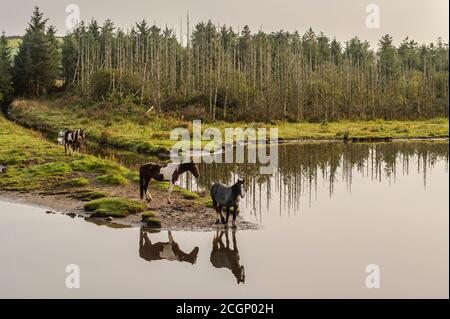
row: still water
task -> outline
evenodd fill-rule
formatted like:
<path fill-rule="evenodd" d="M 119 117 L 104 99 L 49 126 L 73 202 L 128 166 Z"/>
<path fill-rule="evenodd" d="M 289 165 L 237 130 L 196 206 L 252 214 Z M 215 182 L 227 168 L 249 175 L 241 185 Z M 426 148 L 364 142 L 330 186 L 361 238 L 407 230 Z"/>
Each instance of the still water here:
<path fill-rule="evenodd" d="M 412 142 L 346 144 L 342 143 L 315 143 L 279 145 L 279 167 L 273 175 L 259 175 L 256 164 L 213 164 L 201 166 L 201 178 L 196 182 L 186 178 L 181 184 L 201 193 L 214 181 L 232 183 L 239 175 L 248 179 L 247 195 L 240 205 L 243 217 L 262 226 L 260 230 L 217 232 L 154 232 L 137 228 L 116 229 L 97 225 L 61 214 L 46 214 L 44 209 L 5 201 L 0 202 L 0 297 L 117 298 L 316 298 L 390 298 L 449 297 L 449 210 L 448 141 Z M 66 289 L 67 264 L 77 264 L 80 268 L 80 289 Z M 380 270 L 380 289 L 366 288 L 366 266 L 376 264 Z"/>

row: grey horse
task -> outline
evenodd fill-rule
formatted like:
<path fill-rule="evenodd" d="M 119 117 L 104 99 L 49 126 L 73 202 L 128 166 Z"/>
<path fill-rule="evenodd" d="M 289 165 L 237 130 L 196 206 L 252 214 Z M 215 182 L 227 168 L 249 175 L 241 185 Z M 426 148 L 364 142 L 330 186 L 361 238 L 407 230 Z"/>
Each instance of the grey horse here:
<path fill-rule="evenodd" d="M 225 185 L 218 183 L 214 184 L 211 188 L 210 193 L 213 203 L 213 206 L 217 214 L 216 224 L 219 224 L 221 220 L 222 224 L 228 224 L 228 221 L 230 213 L 230 208 L 233 207 L 233 228 L 236 228 L 236 218 L 238 211 L 239 207 L 238 206 L 240 198 L 244 198 L 245 195 L 244 190 L 244 186 L 245 182 L 244 179 L 239 179 L 233 186 L 229 187 Z M 226 207 L 226 221 L 222 214 L 222 208 Z M 219 222 L 219 215 L 221 217 Z"/>

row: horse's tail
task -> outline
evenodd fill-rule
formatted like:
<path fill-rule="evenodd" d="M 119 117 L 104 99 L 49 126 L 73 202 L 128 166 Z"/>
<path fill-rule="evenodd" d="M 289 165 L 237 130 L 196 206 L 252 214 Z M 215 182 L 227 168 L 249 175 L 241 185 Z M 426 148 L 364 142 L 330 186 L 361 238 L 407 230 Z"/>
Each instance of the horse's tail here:
<path fill-rule="evenodd" d="M 140 198 L 142 201 L 144 194 L 144 186 L 145 180 L 142 175 L 142 172 L 140 172 L 140 182 L 139 180 L 140 188 Z"/>

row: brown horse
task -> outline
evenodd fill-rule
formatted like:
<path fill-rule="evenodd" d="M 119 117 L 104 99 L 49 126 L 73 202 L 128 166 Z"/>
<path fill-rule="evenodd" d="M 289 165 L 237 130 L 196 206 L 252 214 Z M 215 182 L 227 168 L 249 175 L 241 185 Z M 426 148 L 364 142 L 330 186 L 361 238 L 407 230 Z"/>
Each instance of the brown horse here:
<path fill-rule="evenodd" d="M 170 231 L 168 233 L 169 238 L 169 242 L 160 242 L 152 243 L 149 238 L 146 232 L 142 229 L 140 230 L 139 251 L 139 256 L 147 261 L 161 260 L 163 259 L 171 261 L 188 262 L 195 265 L 198 256 L 199 248 L 195 247 L 190 253 L 186 253 L 181 250 L 178 245 L 174 240 L 172 235 Z"/>
<path fill-rule="evenodd" d="M 69 131 L 64 132 L 63 140 L 66 156 L 69 150 L 69 153 L 72 148 L 71 152 L 72 156 L 75 151 L 80 151 L 82 142 L 86 139 L 85 132 L 83 129 L 78 129 L 74 131 L 73 132 Z"/>
<path fill-rule="evenodd" d="M 169 191 L 168 201 L 171 205 L 171 199 L 170 199 L 173 188 L 175 184 L 178 180 L 181 175 L 189 171 L 193 174 L 195 178 L 198 178 L 199 174 L 198 168 L 196 164 L 191 161 L 187 163 L 170 163 L 163 166 L 153 163 L 147 163 L 140 167 L 140 197 L 142 201 L 145 192 L 146 201 L 151 201 L 152 198 L 148 191 L 148 187 L 152 178 L 158 181 L 169 181 L 169 186 L 168 193 Z"/>

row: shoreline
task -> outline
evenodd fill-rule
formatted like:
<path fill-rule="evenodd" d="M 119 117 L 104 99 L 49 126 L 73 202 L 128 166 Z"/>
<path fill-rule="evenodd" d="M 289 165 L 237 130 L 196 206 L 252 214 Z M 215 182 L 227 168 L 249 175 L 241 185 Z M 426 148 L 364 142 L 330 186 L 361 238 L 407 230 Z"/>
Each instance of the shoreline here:
<path fill-rule="evenodd" d="M 25 193 L 16 191 L 8 191 L 0 190 L 0 202 L 4 202 L 13 203 L 35 207 L 43 209 L 47 214 L 62 214 L 74 218 L 83 218 L 85 221 L 94 223 L 98 225 L 114 228 L 126 228 L 143 227 L 151 229 L 166 231 L 181 231 L 208 232 L 227 228 L 225 225 L 215 225 L 215 214 L 212 209 L 206 209 L 198 211 L 179 211 L 178 209 L 168 210 L 162 213 L 158 213 L 158 217 L 161 221 L 161 227 L 148 227 L 141 219 L 141 214 L 131 214 L 123 218 L 105 217 L 91 217 L 91 213 L 87 212 L 83 207 L 82 202 L 58 195 L 42 195 L 36 192 Z M 259 230 L 261 226 L 245 220 L 240 216 L 237 217 L 237 230 Z M 185 215 L 177 218 L 173 218 L 177 212 Z M 203 216 L 196 216 L 199 214 Z"/>
<path fill-rule="evenodd" d="M 154 199 L 151 203 L 140 200 L 139 183 L 139 174 L 134 170 L 129 169 L 117 163 L 86 154 L 77 153 L 73 156 L 65 155 L 64 148 L 44 139 L 40 133 L 26 129 L 0 116 L 0 162 L 6 169 L 0 173 L 0 196 L 44 207 L 60 210 L 66 213 L 91 217 L 96 216 L 95 220 L 104 220 L 126 226 L 141 226 L 143 221 L 150 227 L 166 229 L 198 230 L 205 229 L 216 229 L 214 210 L 210 206 L 209 198 L 178 187 L 172 193 L 173 204 L 168 204 L 167 183 L 153 181 L 148 188 Z M 241 229 L 255 228 L 255 226 L 244 221 L 240 225 Z"/>

